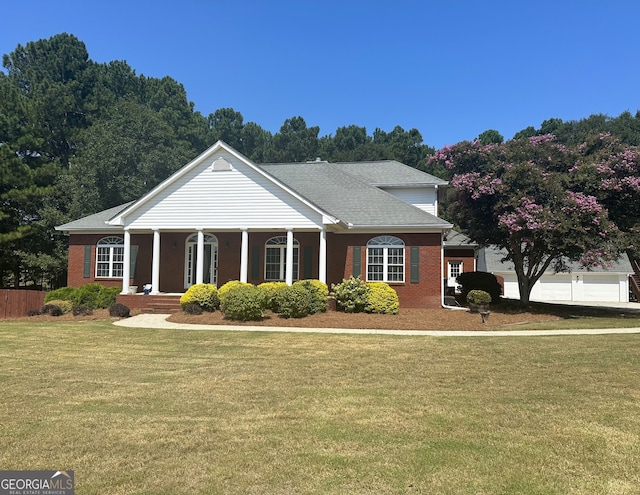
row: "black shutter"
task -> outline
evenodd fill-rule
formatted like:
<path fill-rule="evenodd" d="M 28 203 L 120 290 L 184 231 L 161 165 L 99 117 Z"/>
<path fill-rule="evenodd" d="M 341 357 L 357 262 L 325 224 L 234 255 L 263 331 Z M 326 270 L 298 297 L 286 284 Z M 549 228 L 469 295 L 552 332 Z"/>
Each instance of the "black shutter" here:
<path fill-rule="evenodd" d="M 130 248 L 130 276 L 132 279 L 135 278 L 136 262 L 138 249 L 138 245 L 131 245 Z"/>
<path fill-rule="evenodd" d="M 83 277 L 86 278 L 90 278 L 91 274 L 91 256 L 92 246 L 88 245 L 85 245 L 84 248 L 83 272 Z"/>
<path fill-rule="evenodd" d="M 353 277 L 357 278 L 357 277 L 361 276 L 362 272 L 361 253 L 361 246 L 353 246 L 353 260 L 352 273 Z"/>
<path fill-rule="evenodd" d="M 410 246 L 410 283 L 419 283 L 419 246 Z"/>

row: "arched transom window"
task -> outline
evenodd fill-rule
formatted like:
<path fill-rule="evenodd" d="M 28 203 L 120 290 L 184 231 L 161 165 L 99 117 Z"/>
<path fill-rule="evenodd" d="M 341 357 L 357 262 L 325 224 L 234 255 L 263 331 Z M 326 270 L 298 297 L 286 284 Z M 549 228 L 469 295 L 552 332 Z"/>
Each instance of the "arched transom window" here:
<path fill-rule="evenodd" d="M 123 274 L 124 260 L 124 242 L 122 238 L 114 236 L 101 238 L 97 243 L 96 260 L 96 278 L 122 278 Z"/>
<path fill-rule="evenodd" d="M 265 280 L 270 281 L 285 281 L 286 255 L 287 236 L 277 236 L 269 239 L 265 245 Z M 299 242 L 294 238 L 293 245 L 293 280 L 298 280 L 299 262 L 298 264 L 299 254 Z"/>
<path fill-rule="evenodd" d="M 367 281 L 396 282 L 404 282 L 404 274 L 405 246 L 403 241 L 397 237 L 385 235 L 376 237 L 370 240 L 367 244 Z"/>

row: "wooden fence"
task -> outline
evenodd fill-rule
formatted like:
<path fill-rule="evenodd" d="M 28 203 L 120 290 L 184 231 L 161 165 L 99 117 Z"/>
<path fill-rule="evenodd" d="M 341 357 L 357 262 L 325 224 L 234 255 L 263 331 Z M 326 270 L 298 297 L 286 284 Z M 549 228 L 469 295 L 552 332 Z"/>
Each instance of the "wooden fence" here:
<path fill-rule="evenodd" d="M 45 294 L 43 291 L 29 290 L 0 289 L 0 319 L 20 317 L 26 316 L 29 310 L 38 310 L 43 306 Z"/>

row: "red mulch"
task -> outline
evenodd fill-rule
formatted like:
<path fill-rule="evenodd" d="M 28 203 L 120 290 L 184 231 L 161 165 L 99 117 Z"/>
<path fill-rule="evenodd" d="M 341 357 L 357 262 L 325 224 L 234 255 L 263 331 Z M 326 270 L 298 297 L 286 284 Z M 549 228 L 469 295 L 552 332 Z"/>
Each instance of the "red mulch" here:
<path fill-rule="evenodd" d="M 558 316 L 551 314 L 541 314 L 523 311 L 511 312 L 491 311 L 486 323 L 482 323 L 481 315 L 461 310 L 435 309 L 419 309 L 407 308 L 400 310 L 397 315 L 366 314 L 362 313 L 350 314 L 334 311 L 329 311 L 301 318 L 285 319 L 276 314 L 268 313 L 261 321 L 241 322 L 225 319 L 220 311 L 198 315 L 188 315 L 184 313 L 177 313 L 170 316 L 168 321 L 180 323 L 190 323 L 220 325 L 241 325 L 264 326 L 317 328 L 385 329 L 414 330 L 479 330 L 527 323 L 558 320 Z"/>

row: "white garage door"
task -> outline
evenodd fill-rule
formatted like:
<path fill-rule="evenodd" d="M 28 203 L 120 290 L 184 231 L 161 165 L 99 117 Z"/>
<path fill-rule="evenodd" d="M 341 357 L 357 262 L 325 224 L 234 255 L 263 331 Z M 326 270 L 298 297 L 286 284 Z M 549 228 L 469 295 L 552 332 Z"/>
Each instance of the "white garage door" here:
<path fill-rule="evenodd" d="M 572 292 L 571 275 L 567 274 L 556 274 L 552 275 L 543 275 L 533 290 L 536 300 L 553 301 L 571 301 L 573 296 Z"/>
<path fill-rule="evenodd" d="M 581 273 L 577 276 L 573 274 L 564 274 L 544 275 L 532 289 L 530 300 L 535 301 L 551 301 L 620 302 L 628 302 L 628 287 L 625 282 L 627 276 L 614 274 L 588 273 Z M 518 285 L 515 275 L 511 273 L 500 274 L 504 279 L 504 298 L 519 299 Z"/>
<path fill-rule="evenodd" d="M 620 283 L 618 275 L 592 274 L 587 274 L 583 276 L 583 301 L 613 301 L 617 302 L 620 301 Z"/>

